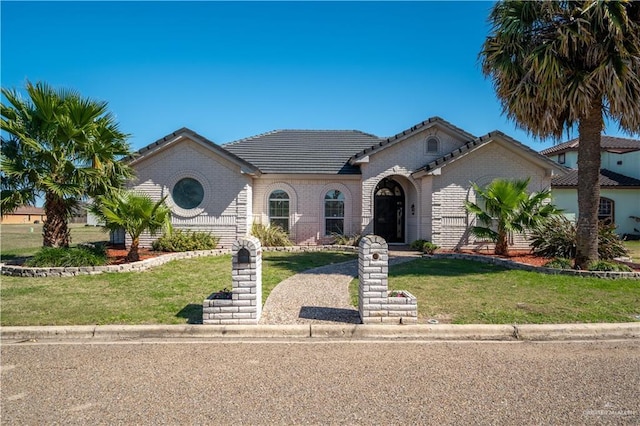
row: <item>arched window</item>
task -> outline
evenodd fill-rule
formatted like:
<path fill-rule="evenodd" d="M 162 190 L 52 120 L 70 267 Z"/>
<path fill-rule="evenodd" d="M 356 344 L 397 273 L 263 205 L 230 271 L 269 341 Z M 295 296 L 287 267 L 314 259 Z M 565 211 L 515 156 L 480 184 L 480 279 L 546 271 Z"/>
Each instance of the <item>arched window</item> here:
<path fill-rule="evenodd" d="M 614 201 L 610 199 L 606 198 L 600 198 L 599 202 L 598 215 L 598 219 L 603 222 L 607 224 L 614 224 Z"/>
<path fill-rule="evenodd" d="M 324 199 L 325 225 L 325 235 L 330 235 L 335 234 L 344 235 L 344 197 L 343 193 L 337 190 L 332 190 L 327 192 Z"/>
<path fill-rule="evenodd" d="M 439 142 L 437 138 L 433 137 L 429 137 L 426 141 L 426 153 L 429 154 L 434 154 L 439 152 Z"/>
<path fill-rule="evenodd" d="M 269 222 L 271 226 L 280 226 L 285 232 L 289 232 L 289 196 L 284 190 L 275 190 L 270 194 L 269 201 Z"/>

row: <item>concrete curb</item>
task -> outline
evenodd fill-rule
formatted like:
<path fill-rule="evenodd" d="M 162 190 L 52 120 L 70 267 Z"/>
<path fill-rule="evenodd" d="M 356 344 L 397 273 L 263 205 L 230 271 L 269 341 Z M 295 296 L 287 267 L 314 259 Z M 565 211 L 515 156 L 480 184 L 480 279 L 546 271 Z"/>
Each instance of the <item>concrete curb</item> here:
<path fill-rule="evenodd" d="M 296 325 L 138 325 L 70 326 L 0 327 L 0 339 L 5 342 L 21 342 L 46 340 L 111 341 L 155 339 L 172 339 L 179 338 L 229 340 L 240 339 L 280 339 L 413 340 L 492 341 L 553 341 L 586 340 L 640 339 L 640 322 L 636 323 L 594 324 L 491 325 L 472 324 L 468 325 L 350 325 L 304 324 Z"/>

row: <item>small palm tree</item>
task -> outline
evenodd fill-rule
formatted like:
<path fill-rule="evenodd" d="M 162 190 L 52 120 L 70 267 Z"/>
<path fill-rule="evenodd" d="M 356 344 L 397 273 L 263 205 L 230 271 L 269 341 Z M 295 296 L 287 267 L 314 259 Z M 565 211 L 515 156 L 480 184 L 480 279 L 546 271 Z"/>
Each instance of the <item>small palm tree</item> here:
<path fill-rule="evenodd" d="M 487 238 L 495 243 L 495 254 L 505 256 L 509 255 L 508 236 L 513 233 L 520 233 L 533 229 L 544 219 L 560 212 L 549 201 L 551 197 L 549 190 L 528 194 L 527 189 L 530 179 L 516 180 L 496 179 L 484 188 L 480 188 L 476 183 L 471 184 L 481 202 L 477 204 L 467 201 L 464 206 L 469 212 L 476 215 L 477 219 L 482 226 L 475 226 L 471 228 L 471 233 L 480 238 Z"/>
<path fill-rule="evenodd" d="M 91 212 L 104 222 L 104 227 L 111 231 L 122 229 L 131 237 L 131 245 L 126 259 L 131 262 L 139 260 L 139 243 L 140 237 L 146 230 L 153 236 L 163 229 L 169 231 L 171 227 L 171 215 L 170 210 L 164 203 L 166 196 L 155 203 L 148 195 L 127 191 L 121 191 L 106 197 L 99 197 L 90 208 Z"/>

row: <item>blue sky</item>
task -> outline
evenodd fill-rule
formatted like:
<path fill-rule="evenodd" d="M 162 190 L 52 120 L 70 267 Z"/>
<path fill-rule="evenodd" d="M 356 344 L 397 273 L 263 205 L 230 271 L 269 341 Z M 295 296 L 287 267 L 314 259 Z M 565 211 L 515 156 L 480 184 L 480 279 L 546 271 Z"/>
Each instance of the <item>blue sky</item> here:
<path fill-rule="evenodd" d="M 188 127 L 219 144 L 276 129 L 357 129 L 380 136 L 390 136 L 436 115 L 477 136 L 498 129 L 540 151 L 553 143 L 536 141 L 503 117 L 490 82 L 482 77 L 477 56 L 488 29 L 486 21 L 491 2 L 47 2 L 1 1 L 1 81 L 3 87 L 22 88 L 27 80 L 77 89 L 85 96 L 108 101 L 123 131 L 131 134 L 130 142 L 136 150 L 182 127 Z M 605 133 L 623 136 L 613 125 Z"/>

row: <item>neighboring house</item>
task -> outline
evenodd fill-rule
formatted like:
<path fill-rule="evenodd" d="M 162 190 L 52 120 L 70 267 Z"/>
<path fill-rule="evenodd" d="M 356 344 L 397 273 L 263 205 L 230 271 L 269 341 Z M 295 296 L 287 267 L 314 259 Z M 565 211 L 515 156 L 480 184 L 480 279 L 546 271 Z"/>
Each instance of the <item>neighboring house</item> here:
<path fill-rule="evenodd" d="M 606 136 L 602 136 L 601 147 L 599 218 L 605 221 L 616 225 L 618 234 L 623 235 L 640 235 L 640 140 Z M 577 163 L 579 139 L 575 139 L 542 151 L 540 153 L 572 170 L 568 174 L 556 177 L 552 180 L 552 189 L 555 204 L 569 215 L 577 217 L 578 212 L 577 193 Z"/>
<path fill-rule="evenodd" d="M 15 224 L 38 223 L 43 223 L 46 217 L 43 209 L 39 207 L 27 206 L 21 206 L 12 212 L 1 217 L 0 223 L 5 224 Z"/>
<path fill-rule="evenodd" d="M 493 132 L 481 137 L 474 136 L 435 116 L 389 138 L 382 138 L 359 131 L 277 130 L 220 146 L 184 127 L 140 150 L 129 162 L 138 176 L 131 186 L 158 199 L 164 196 L 173 213 L 173 226 L 211 232 L 220 237 L 222 246 L 229 247 L 232 241 L 249 233 L 252 223 L 275 224 L 284 228 L 297 245 L 327 244 L 335 233 L 344 235 L 375 233 L 391 243 L 405 244 L 423 238 L 445 248 L 460 248 L 484 244 L 468 234 L 474 220 L 464 209 L 464 201 L 475 198 L 470 182 L 486 185 L 496 178 L 531 178 L 529 190 L 538 191 L 549 187 L 553 175 L 567 172 L 563 167 L 500 132 Z M 519 246 L 529 246 L 523 238 L 515 238 Z M 147 245 L 151 243 L 148 235 L 140 243 Z"/>

